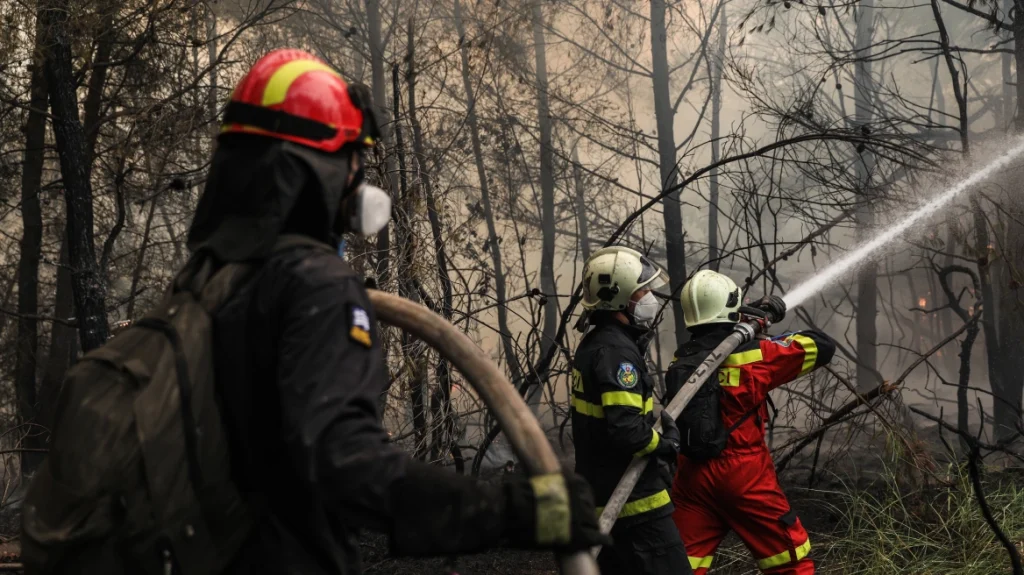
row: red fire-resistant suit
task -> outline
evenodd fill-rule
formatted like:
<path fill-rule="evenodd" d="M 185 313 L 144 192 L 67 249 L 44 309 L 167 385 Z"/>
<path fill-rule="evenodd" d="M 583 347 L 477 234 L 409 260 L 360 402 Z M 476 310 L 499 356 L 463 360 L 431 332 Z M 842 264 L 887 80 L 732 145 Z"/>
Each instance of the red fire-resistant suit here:
<path fill-rule="evenodd" d="M 763 572 L 775 575 L 810 575 L 814 573 L 813 562 L 807 557 L 811 546 L 808 536 L 781 489 L 765 439 L 766 401 L 769 391 L 830 362 L 836 346 L 828 336 L 815 331 L 803 331 L 771 339 L 753 341 L 740 347 L 724 361 L 718 373 L 721 387 L 720 411 L 724 425 L 729 428 L 747 416 L 730 435 L 726 448 L 718 457 L 705 461 L 691 460 L 681 455 L 672 493 L 675 509 L 673 518 L 680 532 L 695 575 L 705 574 L 720 543 L 730 530 L 734 530 L 751 552 Z M 731 325 L 708 326 L 677 352 L 677 357 L 716 346 L 729 333 Z"/>

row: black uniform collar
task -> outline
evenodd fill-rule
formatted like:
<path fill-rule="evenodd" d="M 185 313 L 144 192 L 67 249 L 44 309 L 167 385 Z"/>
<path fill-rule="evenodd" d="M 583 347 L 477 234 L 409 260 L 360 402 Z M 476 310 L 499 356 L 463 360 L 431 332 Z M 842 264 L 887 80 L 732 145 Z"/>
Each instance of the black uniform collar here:
<path fill-rule="evenodd" d="M 697 326 L 689 329 L 691 336 L 690 340 L 682 345 L 676 355 L 679 357 L 696 353 L 700 351 L 713 349 L 719 345 L 733 330 L 734 324 L 717 323 Z"/>
<path fill-rule="evenodd" d="M 600 312 L 594 314 L 591 320 L 596 329 L 619 329 L 632 340 L 640 344 L 646 340 L 651 335 L 651 330 L 628 324 L 623 323 L 616 318 L 611 312 Z"/>

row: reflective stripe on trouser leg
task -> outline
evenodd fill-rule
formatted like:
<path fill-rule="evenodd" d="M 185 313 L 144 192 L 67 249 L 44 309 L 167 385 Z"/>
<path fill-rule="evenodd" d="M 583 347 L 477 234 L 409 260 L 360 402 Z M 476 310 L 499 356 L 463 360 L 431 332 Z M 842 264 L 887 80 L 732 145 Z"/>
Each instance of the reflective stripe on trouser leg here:
<path fill-rule="evenodd" d="M 794 549 L 787 550 L 777 554 L 757 561 L 758 567 L 763 571 L 769 570 L 777 567 L 797 562 L 807 557 L 811 548 L 811 544 L 809 538 L 805 542 Z"/>
<path fill-rule="evenodd" d="M 688 554 L 688 558 L 691 569 L 695 570 L 702 569 L 709 569 L 712 563 L 713 556 L 699 557 L 689 556 Z"/>

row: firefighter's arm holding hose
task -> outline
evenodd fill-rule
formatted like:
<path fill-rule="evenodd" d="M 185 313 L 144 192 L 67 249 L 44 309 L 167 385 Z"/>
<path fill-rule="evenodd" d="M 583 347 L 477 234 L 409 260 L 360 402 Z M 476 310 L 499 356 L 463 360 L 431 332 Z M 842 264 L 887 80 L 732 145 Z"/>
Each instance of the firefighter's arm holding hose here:
<path fill-rule="evenodd" d="M 656 431 L 645 416 L 653 409 L 653 399 L 649 396 L 646 400 L 640 392 L 642 388 L 640 366 L 644 365 L 643 360 L 638 354 L 623 350 L 602 350 L 595 370 L 598 388 L 601 394 L 601 405 L 609 430 L 609 448 L 619 454 L 627 454 L 635 457 L 654 456 L 674 462 L 678 451 L 679 433 L 672 418 L 663 418 L 661 432 Z"/>
<path fill-rule="evenodd" d="M 374 314 L 361 280 L 341 267 L 341 260 L 330 253 L 305 259 L 301 273 L 291 274 L 287 291 L 292 297 L 282 305 L 278 369 L 278 392 L 287 451 L 294 454 L 289 473 L 296 473 L 325 504 L 337 509 L 339 521 L 391 534 L 392 552 L 401 555 L 432 555 L 474 552 L 505 542 L 517 546 L 580 550 L 607 539 L 598 532 L 592 496 L 585 482 L 569 473 L 564 478 L 569 495 L 568 502 L 553 503 L 542 497 L 545 480 L 510 474 L 499 483 L 486 483 L 414 460 L 389 442 L 381 423 L 380 397 L 388 385 L 388 372 L 381 350 Z"/>
<path fill-rule="evenodd" d="M 772 390 L 788 383 L 830 362 L 834 355 L 836 348 L 835 342 L 828 335 L 816 330 L 803 330 L 787 333 L 759 341 L 762 358 L 759 368 L 769 371 L 769 377 L 755 379 L 768 383 L 760 389 L 753 390 L 759 397 L 755 398 L 755 404 L 764 401 L 764 397 Z M 774 323 L 780 321 L 785 317 L 786 305 L 782 299 L 775 295 L 763 297 L 752 305 L 765 312 Z"/>

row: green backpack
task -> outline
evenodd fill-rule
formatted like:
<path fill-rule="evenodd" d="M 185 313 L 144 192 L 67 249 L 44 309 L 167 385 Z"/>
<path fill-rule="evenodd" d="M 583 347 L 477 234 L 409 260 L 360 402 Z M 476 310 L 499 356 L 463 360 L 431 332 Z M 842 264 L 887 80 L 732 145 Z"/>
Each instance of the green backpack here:
<path fill-rule="evenodd" d="M 219 410 L 214 380 L 212 312 L 255 270 L 254 266 L 232 263 L 214 272 L 208 258 L 194 258 L 179 275 L 158 307 L 101 346 L 85 355 L 66 374 L 59 396 L 49 456 L 36 473 L 23 504 L 22 558 L 26 575 L 216 574 L 224 569 L 242 545 L 253 524 L 253 508 L 231 479 L 228 445 Z"/>

